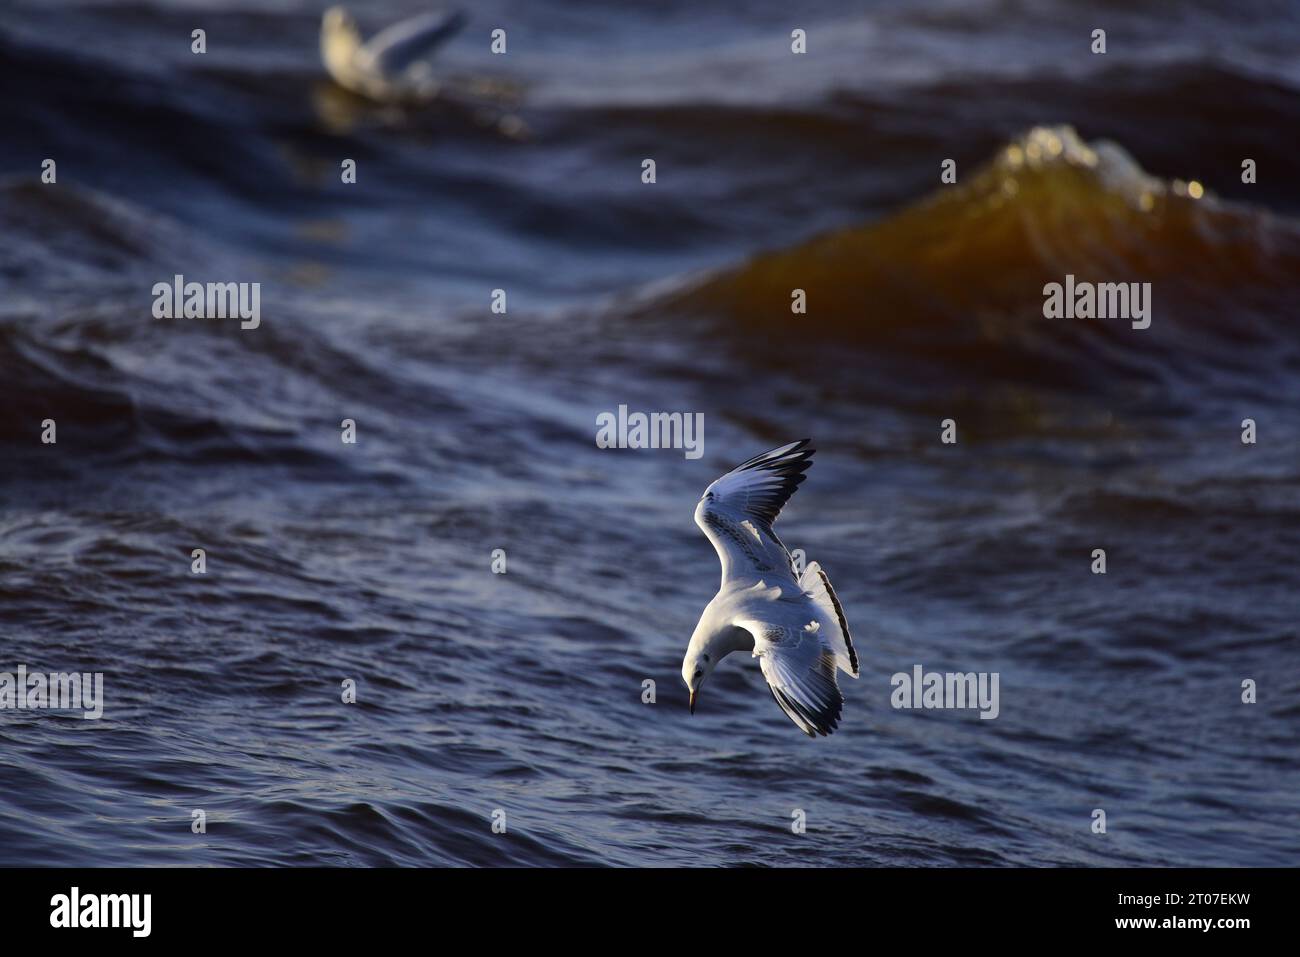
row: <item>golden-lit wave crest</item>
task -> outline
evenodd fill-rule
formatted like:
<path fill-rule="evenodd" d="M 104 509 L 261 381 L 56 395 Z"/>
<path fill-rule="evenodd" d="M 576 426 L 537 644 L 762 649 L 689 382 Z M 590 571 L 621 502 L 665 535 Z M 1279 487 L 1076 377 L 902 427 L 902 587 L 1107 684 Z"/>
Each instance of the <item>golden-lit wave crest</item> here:
<path fill-rule="evenodd" d="M 809 335 L 821 330 L 885 343 L 893 339 L 911 340 L 918 329 L 940 322 L 968 342 L 1016 337 L 1041 316 L 1044 283 L 1061 281 L 1067 273 L 1092 282 L 1152 282 L 1167 304 L 1171 291 L 1191 295 L 1210 286 L 1226 291 L 1243 284 L 1278 288 L 1294 283 L 1300 261 L 1300 235 L 1295 224 L 1259 210 L 1216 200 L 1199 182 L 1163 181 L 1146 174 L 1122 148 L 1110 142 L 1085 143 L 1071 127 L 1035 128 L 1000 150 L 992 160 L 923 200 L 878 223 L 835 231 L 789 249 L 758 255 L 740 267 L 718 273 L 657 303 L 657 308 L 706 313 L 745 323 L 798 323 Z M 806 291 L 807 315 L 792 315 L 790 305 L 794 289 Z"/>

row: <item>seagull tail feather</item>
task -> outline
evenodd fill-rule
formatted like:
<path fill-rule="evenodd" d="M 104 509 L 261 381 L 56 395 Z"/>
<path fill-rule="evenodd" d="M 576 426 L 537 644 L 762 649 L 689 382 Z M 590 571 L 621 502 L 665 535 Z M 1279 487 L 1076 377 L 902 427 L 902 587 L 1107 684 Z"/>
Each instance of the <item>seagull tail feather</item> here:
<path fill-rule="evenodd" d="M 859 663 L 842 607 L 824 570 L 814 561 L 806 565 L 799 585 L 829 617 L 838 624 L 838 634 L 832 636 L 831 642 L 835 652 L 838 666 L 846 673 L 855 678 L 859 677 Z"/>

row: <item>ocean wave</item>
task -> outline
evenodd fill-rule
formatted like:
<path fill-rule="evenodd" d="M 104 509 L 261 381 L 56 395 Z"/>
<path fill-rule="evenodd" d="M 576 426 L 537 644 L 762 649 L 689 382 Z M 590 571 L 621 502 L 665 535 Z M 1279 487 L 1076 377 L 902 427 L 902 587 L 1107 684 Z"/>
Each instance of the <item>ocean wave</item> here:
<path fill-rule="evenodd" d="M 740 266 L 708 275 L 640 309 L 647 312 L 709 316 L 750 332 L 798 329 L 800 338 L 855 342 L 879 351 L 945 365 L 980 378 L 1095 388 L 1105 377 L 1161 379 L 1185 358 L 1220 362 L 1225 342 L 1237 350 L 1267 341 L 1277 362 L 1295 356 L 1296 331 L 1281 320 L 1300 274 L 1300 224 L 1259 209 L 1216 199 L 1198 183 L 1152 177 L 1117 143 L 1083 141 L 1071 127 L 1038 127 L 1011 141 L 987 164 L 881 222 L 838 230 L 786 249 L 760 254 Z M 1068 274 L 1080 283 L 1151 282 L 1156 316 L 1148 333 L 1161 349 L 1149 349 L 1127 320 L 1044 319 L 1044 285 L 1064 282 Z M 791 315 L 792 290 L 806 293 L 807 315 Z"/>

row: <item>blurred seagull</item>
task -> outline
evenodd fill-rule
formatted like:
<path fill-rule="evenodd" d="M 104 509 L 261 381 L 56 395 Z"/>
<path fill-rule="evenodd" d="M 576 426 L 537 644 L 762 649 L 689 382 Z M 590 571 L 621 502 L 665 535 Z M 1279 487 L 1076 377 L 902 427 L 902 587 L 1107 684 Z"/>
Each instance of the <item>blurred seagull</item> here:
<path fill-rule="evenodd" d="M 356 94 L 382 103 L 432 99 L 439 92 L 439 83 L 434 77 L 429 59 L 435 49 L 462 29 L 467 19 L 461 11 L 430 13 L 416 16 L 387 27 L 364 43 L 356 20 L 343 7 L 335 6 L 326 11 L 322 20 L 320 43 L 322 59 L 331 77 L 342 87 Z"/>
<path fill-rule="evenodd" d="M 837 669 L 858 678 L 858 662 L 844 614 L 826 575 L 813 561 L 798 575 L 789 554 L 771 528 L 781 510 L 805 476 L 814 451 L 804 439 L 751 458 L 708 486 L 695 511 L 695 520 L 719 555 L 722 568 L 721 588 L 704 611 L 690 641 L 681 671 L 690 693 L 689 707 L 694 714 L 699 688 L 721 658 L 733 651 L 748 650 L 757 658 L 775 700 L 790 719 L 810 737 L 829 734 L 836 729 L 843 702 L 836 680 Z"/>

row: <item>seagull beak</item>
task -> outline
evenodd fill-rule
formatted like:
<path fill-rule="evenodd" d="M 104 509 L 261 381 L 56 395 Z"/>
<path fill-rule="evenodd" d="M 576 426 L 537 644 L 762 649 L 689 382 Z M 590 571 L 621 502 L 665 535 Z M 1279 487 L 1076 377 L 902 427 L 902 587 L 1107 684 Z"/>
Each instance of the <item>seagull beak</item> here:
<path fill-rule="evenodd" d="M 695 691 L 690 691 L 689 696 L 689 708 L 692 715 L 694 714 L 697 695 Z"/>

